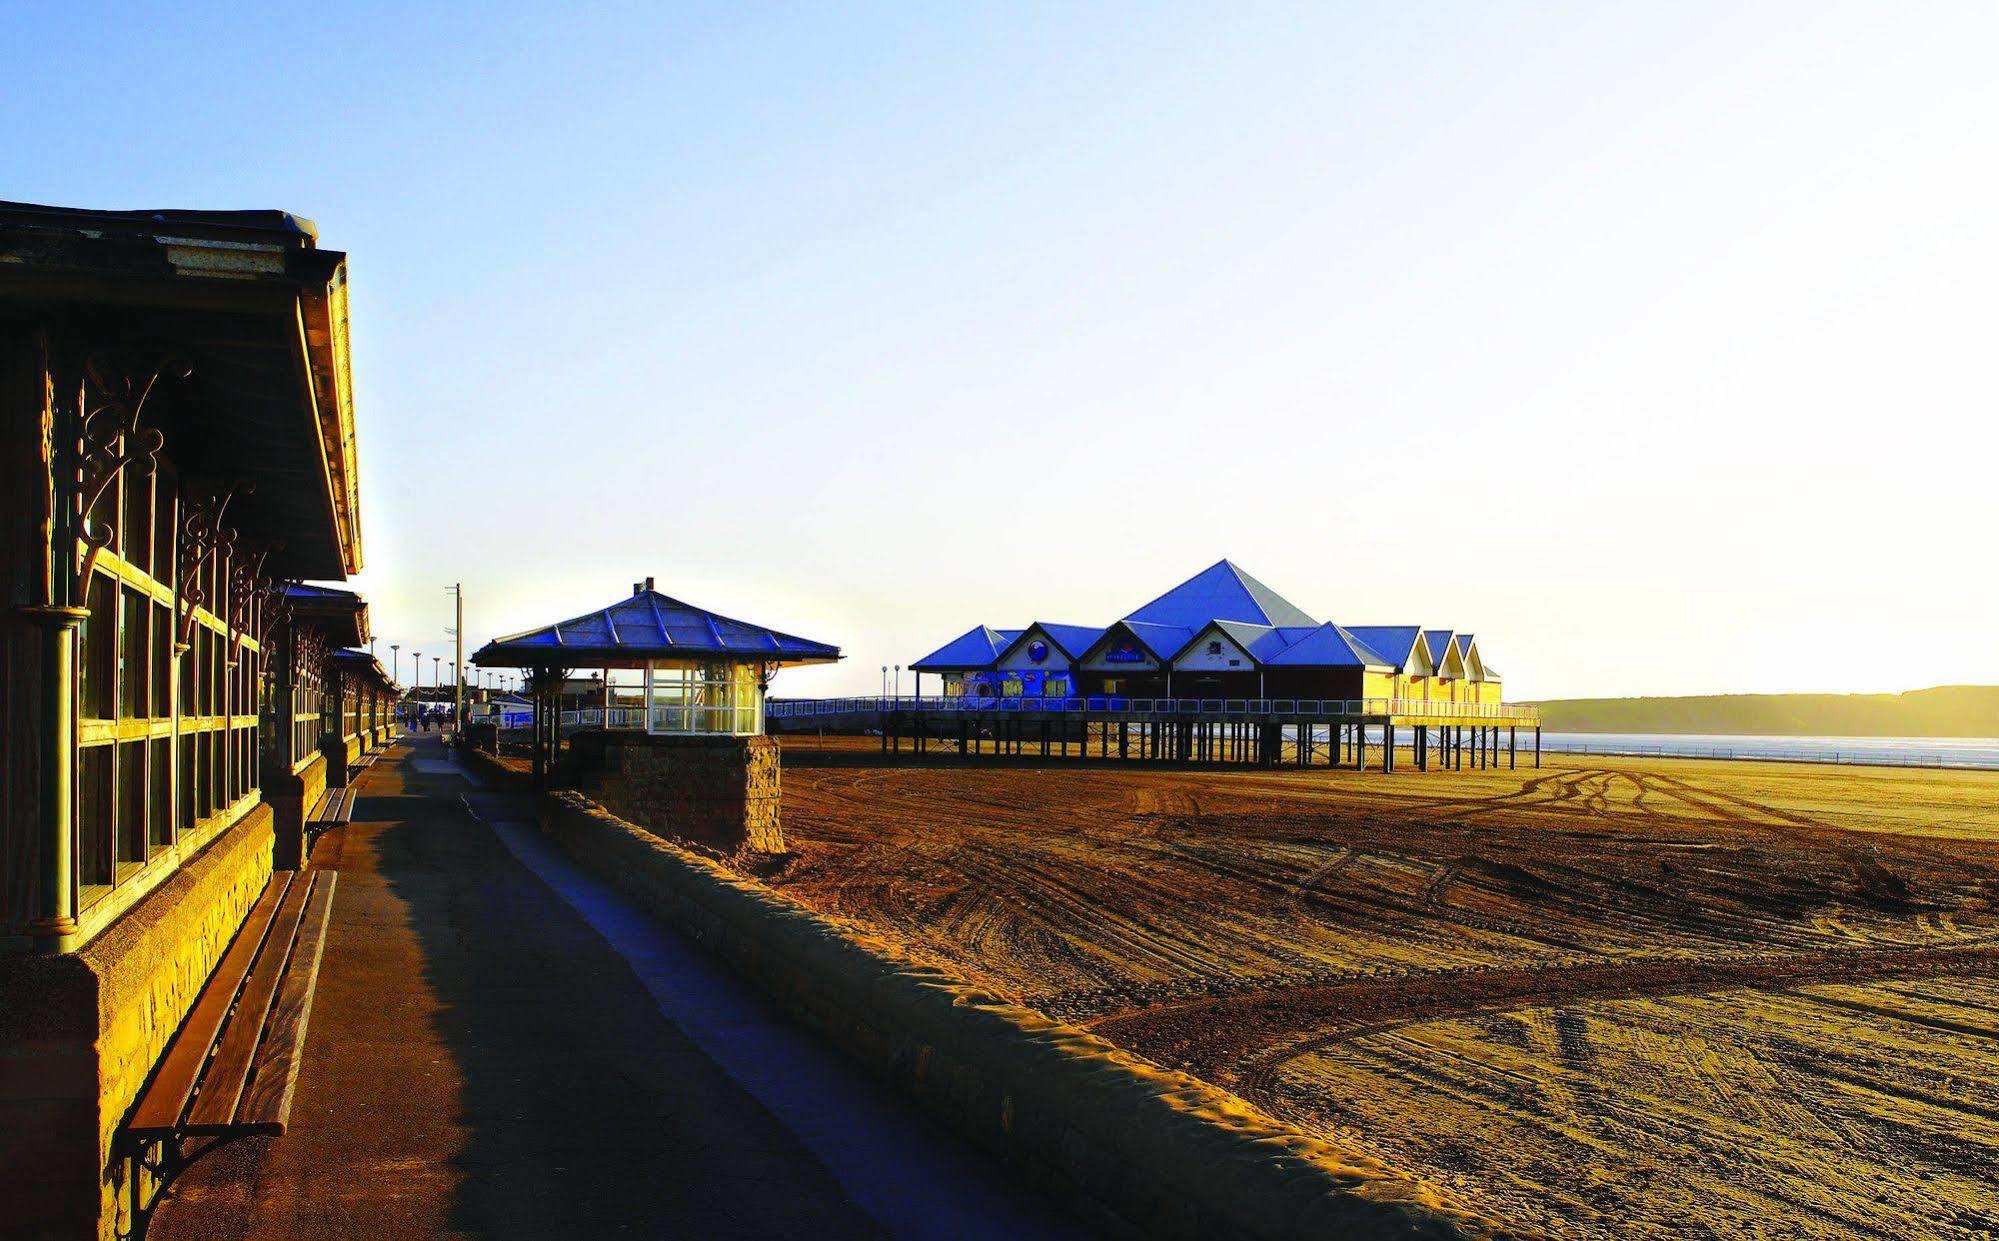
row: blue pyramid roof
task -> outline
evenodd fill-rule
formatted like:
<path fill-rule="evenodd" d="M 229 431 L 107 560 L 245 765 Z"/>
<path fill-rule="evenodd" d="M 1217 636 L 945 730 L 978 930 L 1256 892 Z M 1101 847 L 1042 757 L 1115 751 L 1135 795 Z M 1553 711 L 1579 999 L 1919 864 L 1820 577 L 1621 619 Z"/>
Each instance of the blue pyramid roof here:
<path fill-rule="evenodd" d="M 569 666 L 636 666 L 649 660 L 723 658 L 770 663 L 832 662 L 841 658 L 839 648 L 708 612 L 645 588 L 609 607 L 551 625 L 493 640 L 471 657 L 480 666 L 524 667 L 539 664 L 565 664 Z"/>
<path fill-rule="evenodd" d="M 1215 620 L 1235 621 L 1270 627 L 1287 626 L 1315 626 L 1320 623 L 1227 560 L 1222 560 L 1124 617 L 1126 621 L 1196 630 Z"/>

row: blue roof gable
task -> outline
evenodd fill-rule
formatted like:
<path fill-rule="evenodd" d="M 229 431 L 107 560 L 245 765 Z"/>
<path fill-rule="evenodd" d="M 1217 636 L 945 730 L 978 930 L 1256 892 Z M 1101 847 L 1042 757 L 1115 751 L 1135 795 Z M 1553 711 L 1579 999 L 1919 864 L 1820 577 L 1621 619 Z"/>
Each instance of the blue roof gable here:
<path fill-rule="evenodd" d="M 1398 669 L 1406 668 L 1421 631 L 1420 626 L 1349 626 L 1345 631 L 1382 658 L 1384 663 Z"/>
<path fill-rule="evenodd" d="M 991 665 L 1003 649 L 1019 636 L 1020 631 L 1003 631 L 980 625 L 909 665 L 913 671 L 955 671 L 981 669 Z"/>
<path fill-rule="evenodd" d="M 1447 652 L 1452 643 L 1453 631 L 1444 629 L 1437 630 L 1424 630 L 1424 638 L 1440 672 L 1443 666 Z"/>
<path fill-rule="evenodd" d="M 1124 620 L 1194 630 L 1216 620 L 1228 620 L 1264 626 L 1316 626 L 1317 621 L 1227 560 L 1222 560 L 1126 616 Z"/>
<path fill-rule="evenodd" d="M 1079 658 L 1104 632 L 1103 628 L 1097 627 L 1037 622 L 1037 627 L 1047 634 L 1073 660 Z"/>
<path fill-rule="evenodd" d="M 1291 667 L 1389 667 L 1384 658 L 1355 639 L 1352 634 L 1335 624 L 1329 622 L 1308 632 L 1264 662 L 1271 666 Z"/>
<path fill-rule="evenodd" d="M 1050 641 L 1072 662 L 1076 661 L 1105 633 L 1102 628 L 1037 621 L 1024 630 L 1013 631 L 1010 640 L 1002 645 L 995 658 L 1003 658 L 1028 634 L 1036 631 L 1046 634 Z"/>
<path fill-rule="evenodd" d="M 1195 636 L 1194 631 L 1189 628 L 1141 622 L 1123 621 L 1118 624 L 1129 632 L 1157 661 L 1164 662 L 1169 660 Z"/>

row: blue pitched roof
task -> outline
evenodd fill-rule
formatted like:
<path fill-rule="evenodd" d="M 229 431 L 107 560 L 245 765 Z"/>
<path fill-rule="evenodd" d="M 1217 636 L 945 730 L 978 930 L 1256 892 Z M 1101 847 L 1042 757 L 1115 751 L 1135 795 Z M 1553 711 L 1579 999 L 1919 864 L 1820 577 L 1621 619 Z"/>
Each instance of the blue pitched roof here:
<path fill-rule="evenodd" d="M 1003 631 L 980 624 L 957 638 L 909 665 L 915 671 L 956 671 L 986 668 L 994 662 L 1000 652 L 1019 636 L 1020 630 Z"/>
<path fill-rule="evenodd" d="M 1344 667 L 1389 666 L 1384 658 L 1354 638 L 1352 634 L 1335 624 L 1329 622 L 1309 631 L 1264 662 L 1271 666 L 1300 667 Z"/>
<path fill-rule="evenodd" d="M 1073 660 L 1078 658 L 1105 632 L 1102 627 L 1036 622 L 1036 626 L 1044 632 Z"/>
<path fill-rule="evenodd" d="M 1285 643 L 1278 629 L 1271 626 L 1217 618 L 1212 625 L 1225 634 L 1238 646 L 1253 658 L 1263 663 L 1266 655 L 1281 649 Z"/>
<path fill-rule="evenodd" d="M 1228 620 L 1266 626 L 1315 626 L 1320 623 L 1227 560 L 1222 560 L 1122 618 L 1127 621 L 1199 630 L 1212 620 Z"/>
<path fill-rule="evenodd" d="M 1422 632 L 1420 626 L 1349 626 L 1345 631 L 1372 651 L 1383 657 L 1383 662 L 1398 669 L 1405 667 L 1412 654 L 1418 637 Z"/>
<path fill-rule="evenodd" d="M 1169 660 L 1195 636 L 1195 631 L 1185 627 L 1142 622 L 1122 621 L 1117 624 L 1131 633 L 1135 639 L 1157 660 L 1163 662 Z"/>
<path fill-rule="evenodd" d="M 595 667 L 612 660 L 616 665 L 671 658 L 734 658 L 746 661 L 788 663 L 829 662 L 842 658 L 837 647 L 715 614 L 643 588 L 617 604 L 555 624 L 493 640 L 472 657 L 472 662 L 484 666 L 526 666 L 542 662 Z"/>
<path fill-rule="evenodd" d="M 1453 631 L 1446 629 L 1424 630 L 1424 637 L 1440 672 L 1444 663 L 1447 651 L 1452 644 Z"/>
<path fill-rule="evenodd" d="M 1010 638 L 997 653 L 996 658 L 1002 658 L 1028 634 L 1037 630 L 1046 634 L 1053 643 L 1072 662 L 1078 659 L 1104 632 L 1103 628 L 1036 621 L 1025 630 L 1012 631 Z"/>

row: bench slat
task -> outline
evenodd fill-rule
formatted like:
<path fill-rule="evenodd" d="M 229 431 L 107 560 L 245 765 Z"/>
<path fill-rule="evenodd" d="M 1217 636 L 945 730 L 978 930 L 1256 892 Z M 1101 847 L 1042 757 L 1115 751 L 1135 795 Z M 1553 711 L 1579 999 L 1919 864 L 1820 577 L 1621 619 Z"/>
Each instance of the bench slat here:
<path fill-rule="evenodd" d="M 262 949 L 244 985 L 235 1014 L 227 1025 L 183 1131 L 190 1134 L 228 1133 L 268 1013 L 293 944 L 311 884 L 294 880 L 287 888 Z"/>
<path fill-rule="evenodd" d="M 308 823 L 319 823 L 328 821 L 330 808 L 334 805 L 337 795 L 337 790 L 328 790 L 323 792 L 306 818 Z"/>
<path fill-rule="evenodd" d="M 257 1055 L 251 1081 L 237 1109 L 236 1127 L 250 1132 L 282 1134 L 286 1127 L 299 1069 L 312 999 L 324 950 L 337 874 L 321 871 L 314 876 L 314 885 L 290 963 L 267 1023 L 263 1044 Z"/>
<path fill-rule="evenodd" d="M 250 971 L 295 872 L 283 871 L 274 873 L 164 1056 L 157 1074 L 141 1098 L 128 1128 L 135 1137 L 152 1138 L 173 1132 L 236 995 Z"/>

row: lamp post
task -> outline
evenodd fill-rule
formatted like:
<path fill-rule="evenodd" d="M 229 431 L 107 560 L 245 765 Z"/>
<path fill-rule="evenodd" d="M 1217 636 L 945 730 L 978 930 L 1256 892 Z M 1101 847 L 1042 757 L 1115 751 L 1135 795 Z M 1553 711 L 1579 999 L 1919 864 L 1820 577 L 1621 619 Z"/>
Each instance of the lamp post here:
<path fill-rule="evenodd" d="M 413 694 L 420 702 L 421 676 L 421 652 L 417 651 L 412 653 L 415 665 Z"/>
<path fill-rule="evenodd" d="M 399 657 L 400 643 L 391 643 L 393 670 L 393 679 L 400 685 L 400 672 Z"/>
<path fill-rule="evenodd" d="M 895 671 L 893 689 L 893 697 L 899 700 L 899 689 L 901 665 L 894 665 Z"/>

